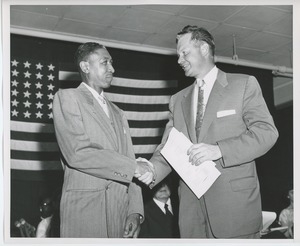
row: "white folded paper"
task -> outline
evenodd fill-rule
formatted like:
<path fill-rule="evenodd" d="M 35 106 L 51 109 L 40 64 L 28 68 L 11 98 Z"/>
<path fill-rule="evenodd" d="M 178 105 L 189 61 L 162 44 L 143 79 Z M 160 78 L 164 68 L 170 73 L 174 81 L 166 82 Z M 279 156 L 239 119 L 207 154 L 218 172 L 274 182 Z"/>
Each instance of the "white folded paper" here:
<path fill-rule="evenodd" d="M 192 145 L 189 139 L 182 133 L 173 127 L 169 134 L 168 140 L 161 151 L 161 153 L 166 159 L 169 163 L 199 199 L 211 186 L 220 175 L 221 174 L 217 168 L 215 167 L 215 163 L 212 161 L 206 161 L 202 163 L 198 166 L 192 165 L 189 161 L 189 156 L 187 155 L 187 151 Z"/>

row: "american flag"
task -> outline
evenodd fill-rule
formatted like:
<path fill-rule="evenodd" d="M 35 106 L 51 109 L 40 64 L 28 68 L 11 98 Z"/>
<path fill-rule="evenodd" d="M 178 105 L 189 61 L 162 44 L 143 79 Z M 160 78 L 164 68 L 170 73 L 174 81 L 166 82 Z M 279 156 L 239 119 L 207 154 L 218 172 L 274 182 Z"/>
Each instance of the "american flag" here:
<path fill-rule="evenodd" d="M 79 73 L 63 65 L 48 61 L 35 60 L 13 57 L 11 61 L 11 169 L 18 170 L 29 170 L 33 171 L 44 170 L 57 170 L 62 169 L 59 150 L 54 133 L 52 107 L 52 103 L 54 95 L 59 88 L 73 88 L 78 86 L 81 81 Z M 128 119 L 136 157 L 144 157 L 149 159 L 158 144 L 160 143 L 165 126 L 168 120 L 168 107 L 170 96 L 176 92 L 178 84 L 176 80 L 153 80 L 115 77 L 111 87 L 105 91 L 107 97 L 124 111 Z"/>

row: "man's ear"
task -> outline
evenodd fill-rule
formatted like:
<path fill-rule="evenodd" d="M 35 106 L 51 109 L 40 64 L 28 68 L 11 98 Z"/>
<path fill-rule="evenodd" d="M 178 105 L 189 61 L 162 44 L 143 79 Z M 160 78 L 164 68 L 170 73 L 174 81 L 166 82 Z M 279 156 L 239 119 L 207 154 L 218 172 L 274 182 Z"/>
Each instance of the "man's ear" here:
<path fill-rule="evenodd" d="M 205 56 L 209 54 L 209 45 L 205 42 L 201 42 L 200 48 L 203 55 Z"/>
<path fill-rule="evenodd" d="M 81 61 L 79 64 L 79 65 L 81 69 L 84 73 L 89 73 L 89 63 L 85 61 Z"/>

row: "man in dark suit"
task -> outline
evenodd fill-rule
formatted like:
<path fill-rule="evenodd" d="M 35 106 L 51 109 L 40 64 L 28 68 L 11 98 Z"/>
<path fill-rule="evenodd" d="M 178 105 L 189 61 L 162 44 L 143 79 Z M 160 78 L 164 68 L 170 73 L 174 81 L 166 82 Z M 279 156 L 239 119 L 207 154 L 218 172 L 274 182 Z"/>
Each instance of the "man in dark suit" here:
<path fill-rule="evenodd" d="M 171 186 L 168 177 L 152 189 L 153 197 L 145 203 L 144 209 L 145 219 L 141 226 L 141 230 L 139 236 L 141 238 L 179 238 L 178 215 L 178 202 L 174 195 L 171 198 Z"/>
<path fill-rule="evenodd" d="M 188 238 L 259 238 L 259 232 L 262 227 L 262 214 L 259 184 L 255 163 L 255 159 L 265 154 L 275 143 L 278 137 L 278 132 L 264 100 L 261 89 L 256 79 L 252 76 L 241 74 L 232 74 L 223 72 L 215 66 L 214 59 L 215 45 L 213 37 L 206 29 L 195 26 L 186 26 L 177 36 L 177 48 L 178 62 L 187 76 L 195 78 L 195 83 L 171 97 L 170 104 L 170 119 L 166 127 L 161 144 L 157 148 L 150 162 L 154 165 L 156 176 L 155 182 L 151 177 L 141 176 L 140 180 L 148 185 L 152 181 L 152 186 L 159 182 L 170 172 L 171 168 L 160 153 L 168 137 L 170 130 L 174 127 L 185 135 L 193 144 L 187 152 L 191 165 L 200 165 L 205 161 L 214 161 L 217 169 L 221 172 L 220 176 L 205 194 L 199 200 L 181 179 L 179 186 L 179 223 L 181 237 Z"/>
<path fill-rule="evenodd" d="M 76 238 L 83 237 L 104 238 L 137 237 L 140 229 L 140 223 L 144 215 L 141 188 L 132 181 L 135 173 L 151 172 L 151 169 L 136 162 L 130 135 L 128 123 L 123 112 L 115 105 L 105 98 L 103 90 L 111 85 L 114 71 L 110 54 L 105 47 L 97 43 L 88 42 L 79 46 L 74 57 L 83 81 L 77 88 L 60 90 L 56 93 L 53 103 L 53 109 L 55 132 L 65 165 L 64 176 L 64 181 L 60 206 L 61 237 L 71 237 Z"/>

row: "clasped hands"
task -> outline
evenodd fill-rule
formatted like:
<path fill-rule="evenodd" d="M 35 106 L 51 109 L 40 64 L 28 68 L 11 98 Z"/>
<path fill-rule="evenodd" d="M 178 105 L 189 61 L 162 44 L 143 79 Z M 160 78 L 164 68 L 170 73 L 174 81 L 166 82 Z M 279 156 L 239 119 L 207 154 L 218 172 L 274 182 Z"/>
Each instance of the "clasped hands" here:
<path fill-rule="evenodd" d="M 147 185 L 151 184 L 153 182 L 155 174 L 154 168 L 153 164 L 146 159 L 144 158 L 138 157 L 140 158 L 136 159 L 137 165 L 137 167 L 135 171 L 134 176 L 136 178 L 140 181 Z"/>

